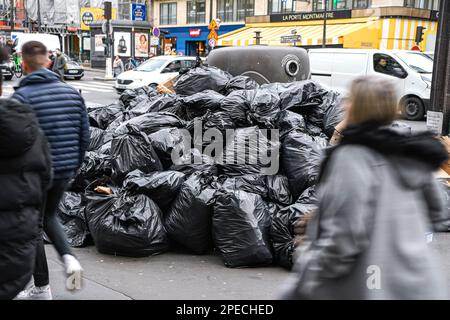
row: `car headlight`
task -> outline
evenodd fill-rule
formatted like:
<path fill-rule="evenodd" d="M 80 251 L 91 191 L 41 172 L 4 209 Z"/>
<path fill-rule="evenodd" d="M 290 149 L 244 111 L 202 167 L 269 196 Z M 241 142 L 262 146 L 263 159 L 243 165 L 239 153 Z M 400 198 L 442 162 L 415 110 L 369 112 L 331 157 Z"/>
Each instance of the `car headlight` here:
<path fill-rule="evenodd" d="M 423 77 L 421 77 L 424 82 L 424 83 L 428 86 L 426 87 L 430 89 L 432 84 L 431 80 L 428 78 L 421 76 Z"/>

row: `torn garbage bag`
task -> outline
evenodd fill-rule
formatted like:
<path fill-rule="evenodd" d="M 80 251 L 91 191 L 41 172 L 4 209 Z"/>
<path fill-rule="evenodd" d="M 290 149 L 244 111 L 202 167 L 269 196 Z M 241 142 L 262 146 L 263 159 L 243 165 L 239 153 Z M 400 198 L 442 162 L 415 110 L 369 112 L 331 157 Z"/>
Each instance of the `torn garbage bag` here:
<path fill-rule="evenodd" d="M 86 210 L 86 215 L 88 219 L 89 228 L 98 251 L 102 253 L 116 255 L 135 257 L 140 257 L 158 254 L 168 250 L 168 239 L 162 221 L 162 215 L 161 211 L 155 203 L 148 197 L 142 194 L 132 195 L 127 192 L 123 192 L 119 193 L 116 188 L 112 188 L 114 194 L 101 194 L 94 191 L 97 186 L 103 184 L 103 180 L 91 184 L 86 192 L 87 205 Z"/>
<path fill-rule="evenodd" d="M 124 189 L 133 194 L 143 194 L 151 198 L 159 207 L 164 213 L 168 210 L 179 192 L 181 186 L 185 180 L 185 176 L 182 172 L 170 171 L 156 172 L 145 174 L 137 169 L 128 174 L 123 184 Z"/>
<path fill-rule="evenodd" d="M 70 246 L 75 247 L 81 247 L 87 245 L 89 242 L 89 238 L 90 234 L 85 216 L 85 201 L 82 193 L 69 192 L 65 192 L 57 208 L 57 213 L 63 229 L 67 237 Z"/>
<path fill-rule="evenodd" d="M 213 237 L 215 246 L 220 253 L 227 267 L 247 267 L 269 265 L 272 261 L 272 256 L 268 240 L 270 229 L 270 210 L 262 198 L 258 195 L 239 190 L 230 191 L 226 190 L 220 190 L 215 195 L 213 219 Z"/>
<path fill-rule="evenodd" d="M 172 206 L 165 216 L 164 222 L 169 238 L 189 249 L 196 254 L 203 254 L 212 249 L 211 221 L 212 217 L 212 207 L 210 203 L 216 190 L 212 186 L 213 180 L 209 174 L 195 173 L 187 180 L 182 185 L 179 193 Z"/>

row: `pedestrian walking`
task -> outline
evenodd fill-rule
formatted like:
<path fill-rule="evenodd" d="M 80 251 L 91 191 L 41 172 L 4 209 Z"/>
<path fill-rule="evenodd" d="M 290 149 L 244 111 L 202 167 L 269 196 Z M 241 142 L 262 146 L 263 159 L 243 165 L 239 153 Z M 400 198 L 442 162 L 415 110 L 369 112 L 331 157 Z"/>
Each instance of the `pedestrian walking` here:
<path fill-rule="evenodd" d="M 64 81 L 64 75 L 65 71 L 67 68 L 67 61 L 60 49 L 56 49 L 56 57 L 54 58 L 52 71 L 59 75 L 61 80 Z"/>
<path fill-rule="evenodd" d="M 49 50 L 48 53 L 49 63 L 48 61 L 47 69 L 52 70 L 53 70 L 53 67 L 55 62 L 55 58 L 54 54 L 52 50 Z"/>
<path fill-rule="evenodd" d="M 117 54 L 115 57 L 115 59 L 113 65 L 114 77 L 116 77 L 122 73 L 124 72 L 124 66 L 123 62 Z"/>
<path fill-rule="evenodd" d="M 50 154 L 46 138 L 40 129 L 36 116 L 31 108 L 13 99 L 0 99 L 0 218 L 0 300 L 12 299 L 23 289 L 31 279 L 35 264 L 36 246 L 40 236 L 39 227 L 41 215 L 39 209 L 43 204 L 43 194 L 50 184 L 51 176 L 51 163 Z M 2 79 L 0 75 L 0 96 L 1 94 Z M 6 60 L 6 56 L 1 58 L 2 62 Z"/>
<path fill-rule="evenodd" d="M 65 235 L 57 219 L 56 210 L 62 196 L 67 187 L 70 180 L 82 163 L 89 141 L 89 125 L 84 100 L 76 89 L 60 81 L 59 76 L 45 68 L 48 59 L 46 47 L 42 43 L 35 41 L 30 41 L 23 45 L 22 50 L 24 71 L 27 75 L 20 83 L 13 96 L 18 101 L 28 104 L 32 107 L 47 138 L 50 146 L 54 177 L 52 185 L 46 194 L 46 200 L 43 212 L 43 228 L 53 244 L 64 263 L 67 276 L 78 284 L 81 280 L 82 268 L 70 249 Z M 37 246 L 36 265 L 34 273 L 34 285 L 20 294 L 18 299 L 51 299 L 48 269 L 42 237 Z M 67 289 L 74 289 L 73 284 L 67 283 Z"/>
<path fill-rule="evenodd" d="M 394 85 L 384 79 L 363 77 L 354 81 L 351 87 L 346 120 L 340 144 L 329 151 L 323 163 L 318 188 L 319 207 L 316 216 L 308 224 L 306 233 L 309 239 L 304 242 L 296 254 L 298 258 L 294 267 L 294 275 L 287 285 L 283 298 L 290 299 L 446 299 L 445 282 L 435 256 L 426 243 L 426 234 L 433 225 L 437 231 L 446 230 L 448 218 L 445 213 L 441 194 L 432 173 L 447 159 L 447 153 L 442 144 L 430 132 L 407 133 L 391 125 L 398 115 L 397 98 Z"/>

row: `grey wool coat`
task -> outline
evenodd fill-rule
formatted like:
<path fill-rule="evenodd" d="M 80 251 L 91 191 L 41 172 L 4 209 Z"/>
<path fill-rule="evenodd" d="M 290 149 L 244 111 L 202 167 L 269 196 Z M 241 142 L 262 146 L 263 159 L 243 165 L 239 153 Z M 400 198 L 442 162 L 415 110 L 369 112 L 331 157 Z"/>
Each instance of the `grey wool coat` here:
<path fill-rule="evenodd" d="M 325 170 L 318 191 L 320 202 L 318 214 L 309 225 L 307 231 L 310 241 L 302 246 L 296 253 L 297 259 L 292 276 L 287 282 L 283 290 L 282 298 L 287 299 L 446 299 L 445 279 L 441 271 L 439 262 L 426 242 L 425 232 L 430 231 L 434 222 L 437 225 L 448 218 L 444 213 L 441 195 L 430 168 L 426 163 L 406 157 L 386 156 L 362 145 L 345 145 L 336 150 Z"/>

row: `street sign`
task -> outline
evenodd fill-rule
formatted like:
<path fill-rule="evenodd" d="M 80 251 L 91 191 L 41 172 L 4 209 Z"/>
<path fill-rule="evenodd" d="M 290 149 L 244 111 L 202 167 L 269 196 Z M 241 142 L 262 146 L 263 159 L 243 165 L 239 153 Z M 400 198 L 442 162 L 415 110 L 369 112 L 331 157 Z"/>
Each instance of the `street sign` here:
<path fill-rule="evenodd" d="M 280 41 L 280 43 L 292 43 L 301 42 L 302 40 L 302 39 L 301 35 L 289 35 L 287 36 L 281 36 Z"/>
<path fill-rule="evenodd" d="M 213 29 L 212 29 L 208 36 L 208 39 L 215 39 L 216 41 L 218 40 L 218 36 L 217 32 Z"/>
<path fill-rule="evenodd" d="M 153 35 L 154 37 L 158 37 L 159 39 L 160 35 L 160 29 L 156 27 L 154 27 L 153 30 Z"/>
<path fill-rule="evenodd" d="M 131 17 L 132 21 L 146 21 L 146 6 L 147 5 L 143 4 L 132 3 L 131 10 Z"/>
<path fill-rule="evenodd" d="M 213 19 L 210 23 L 208 27 L 209 30 L 215 30 L 219 29 L 219 25 L 217 23 L 215 19 Z"/>
<path fill-rule="evenodd" d="M 208 45 L 212 48 L 214 48 L 216 45 L 216 40 L 213 38 L 212 38 L 208 40 Z"/>
<path fill-rule="evenodd" d="M 420 51 L 421 53 L 422 49 L 417 45 L 415 45 L 409 50 L 414 51 Z"/>
<path fill-rule="evenodd" d="M 102 24 L 102 32 L 105 34 L 109 34 L 111 35 L 113 31 L 113 27 L 111 23 L 109 23 L 109 30 L 107 30 L 107 21 L 105 20 Z"/>
<path fill-rule="evenodd" d="M 150 45 L 153 46 L 158 46 L 159 44 L 159 38 L 157 37 L 151 37 Z"/>

